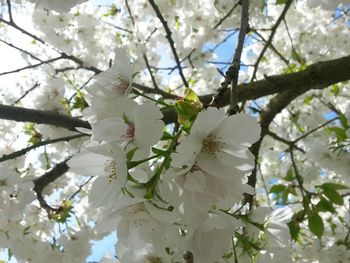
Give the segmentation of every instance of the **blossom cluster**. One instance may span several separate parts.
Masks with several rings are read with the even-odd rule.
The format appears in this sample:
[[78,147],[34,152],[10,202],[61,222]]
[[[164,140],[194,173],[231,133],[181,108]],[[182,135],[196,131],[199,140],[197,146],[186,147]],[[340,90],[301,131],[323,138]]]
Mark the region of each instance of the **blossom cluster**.
[[[2,81],[0,102],[65,114],[88,121],[92,129],[77,128],[73,131],[48,125],[15,123],[1,120],[0,152],[5,155],[20,150],[24,140],[36,148],[39,142],[78,134],[86,137],[51,144],[0,164],[0,247],[8,249],[9,255],[19,262],[47,262],[48,257],[54,262],[86,262],[94,241],[116,232],[115,256],[104,256],[100,262],[209,262],[307,262],[349,262],[349,222],[348,185],[350,131],[349,82],[338,83],[326,89],[311,90],[295,99],[276,116],[263,140],[255,116],[263,116],[269,109],[270,94],[261,100],[242,102],[243,113],[227,117],[224,110],[202,105],[198,95],[211,95],[220,85],[221,79],[217,73],[227,71],[228,57],[222,57],[221,47],[227,44],[232,52],[232,42],[240,25],[240,6],[228,0],[155,1],[171,31],[171,36],[181,61],[177,66],[172,63],[172,53],[162,24],[148,1],[140,0],[101,4],[97,1],[69,0],[28,0],[36,6],[18,0],[10,1],[0,0],[1,18],[7,19],[8,3],[12,4],[12,18],[22,30],[20,40],[12,39],[14,28],[1,22],[1,49],[10,38],[14,46],[30,42],[18,60],[30,64],[29,69],[16,71],[16,88]],[[269,75],[297,73],[318,62],[348,56],[350,51],[349,38],[348,1],[293,1],[281,21],[280,17],[290,1],[252,0],[249,7],[249,22],[251,31],[247,36],[241,60],[240,82],[263,79],[269,83]],[[41,198],[35,190],[37,180],[57,164],[68,159],[69,171],[44,187]],[[256,141],[260,147],[259,156],[253,156],[249,149]],[[246,181],[252,171],[258,180],[254,188]],[[271,35],[275,35],[260,60],[264,45]],[[189,86],[185,87],[178,71],[180,66]],[[253,195],[255,200],[248,210],[247,198]],[[33,26],[33,36],[25,34]],[[280,20],[277,30],[272,29]]]
[[94,177],[89,196],[89,201],[93,207],[101,211],[96,221],[96,228],[101,233],[109,233],[116,230],[118,238],[117,254],[121,262],[157,262],[171,262],[171,260],[181,260],[184,254],[191,253],[196,262],[212,262],[221,258],[230,250],[232,234],[243,225],[230,210],[239,205],[245,193],[254,195],[254,189],[245,182],[254,166],[254,158],[248,148],[260,137],[260,129],[255,119],[244,113],[226,117],[224,109],[210,108],[200,111],[189,129],[166,126],[162,120],[163,115],[156,103],[143,100],[136,102],[130,98],[132,93],[132,67],[123,49],[115,49],[115,65],[96,76],[94,84],[86,88],[90,105],[84,112],[92,127],[90,140],[84,144],[82,151],[69,160],[68,164],[72,172]]

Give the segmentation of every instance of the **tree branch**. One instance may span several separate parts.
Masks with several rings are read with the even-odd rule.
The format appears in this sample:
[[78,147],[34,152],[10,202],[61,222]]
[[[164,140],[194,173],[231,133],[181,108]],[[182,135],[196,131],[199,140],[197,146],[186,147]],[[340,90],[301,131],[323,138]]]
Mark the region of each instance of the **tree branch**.
[[[279,93],[290,90],[301,90],[305,91],[313,89],[322,89],[339,82],[345,81],[350,79],[350,56],[317,63],[311,65],[306,69],[302,71],[294,73],[271,76],[267,76],[265,79],[253,82],[241,84],[237,86],[238,101],[252,100],[277,93]],[[229,104],[229,90],[225,90],[215,106],[222,107]],[[207,94],[209,95],[200,96],[201,101],[205,104],[209,104],[214,94]]]
[[41,207],[45,209],[50,217],[51,213],[56,211],[58,210],[48,205],[44,198],[42,194],[43,189],[49,184],[54,181],[68,171],[69,169],[68,165],[65,163],[72,157],[69,157],[60,163],[59,163],[52,169],[43,175],[37,178],[33,181],[34,183],[34,189],[33,189],[36,194]]
[[221,84],[221,88],[226,88],[231,83],[230,98],[230,106],[227,113],[230,115],[236,114],[239,110],[237,98],[237,88],[240,66],[240,62],[244,44],[245,37],[249,29],[249,0],[241,0],[241,24],[238,39],[238,43],[236,48],[234,57],[231,65],[226,73],[225,81]]
[[149,0],[149,2],[151,5],[157,16],[161,22],[163,26],[166,33],[166,37],[168,40],[170,46],[179,71],[180,76],[185,86],[185,87],[189,87],[188,83],[184,75],[181,67],[181,63],[176,50],[174,41],[173,40],[171,36],[172,33],[171,32],[168,26],[166,21],[163,16],[159,8],[154,1],[155,0]]
[[263,48],[254,66],[254,69],[251,80],[253,80],[255,79],[259,64],[265,53],[268,47],[269,47],[272,42],[274,36],[280,24],[283,20],[285,16],[293,1],[294,0],[287,0],[285,4],[284,8],[281,14],[274,25],[271,30],[271,34],[270,34],[269,38]]
[[14,120],[20,122],[31,122],[41,124],[46,124],[64,128],[74,131],[76,131],[75,127],[79,127],[91,129],[90,124],[86,121],[66,115],[60,114],[56,112],[50,111],[46,111],[19,107],[4,105],[0,105],[0,119]]
[[12,153],[11,154],[3,155],[0,158],[0,162],[6,161],[7,160],[16,158],[23,155],[32,150],[40,147],[46,145],[64,141],[68,141],[86,136],[89,136],[86,134],[75,134],[77,135],[68,136],[60,138],[58,138],[50,140],[43,141],[28,147]]
[[[297,92],[301,94],[311,89],[322,89],[339,82],[350,80],[350,56],[323,62],[319,62],[309,66],[306,70],[286,75],[271,76],[259,81],[237,85],[237,91],[238,101],[252,100],[277,93],[290,92]],[[0,104],[0,119],[5,119],[17,121],[38,123],[52,125],[69,129],[70,130],[75,130],[75,127],[82,127],[90,129],[91,127],[89,123],[80,119],[52,112],[8,106]],[[175,99],[178,97],[161,90],[157,91],[141,84],[133,83],[133,87],[141,90],[147,93],[161,95],[167,99]],[[177,118],[176,112],[171,109],[163,109],[164,116],[163,120],[167,123],[176,122]],[[223,107],[229,104],[229,90],[227,90],[217,103],[216,107]],[[201,101],[205,104],[209,104],[212,98],[213,94],[200,96]]]

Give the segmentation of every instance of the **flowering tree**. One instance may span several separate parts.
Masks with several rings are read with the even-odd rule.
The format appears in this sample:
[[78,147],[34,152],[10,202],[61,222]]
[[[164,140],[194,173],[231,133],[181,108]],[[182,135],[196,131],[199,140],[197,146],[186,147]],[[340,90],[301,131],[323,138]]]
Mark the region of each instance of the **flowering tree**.
[[91,253],[91,242],[116,232],[115,256],[106,254],[100,262],[142,263],[195,262],[350,262],[350,181],[349,176],[350,150],[350,30],[349,25],[350,1],[278,0],[229,1],[225,0],[195,0],[191,1],[155,0],[111,1],[55,0],[0,0],[0,52],[3,56],[0,86],[1,151],[0,162],[0,245],[18,262],[84,262]]

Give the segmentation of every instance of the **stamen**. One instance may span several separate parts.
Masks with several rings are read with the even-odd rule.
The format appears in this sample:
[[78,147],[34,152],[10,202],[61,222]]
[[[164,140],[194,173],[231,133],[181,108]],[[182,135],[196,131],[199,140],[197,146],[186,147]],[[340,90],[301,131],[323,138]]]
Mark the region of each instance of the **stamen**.
[[110,182],[117,179],[116,161],[114,160],[107,160],[105,163],[104,171],[106,172],[107,178],[109,182]]
[[221,137],[213,136],[214,135],[209,135],[208,137],[204,139],[202,143],[203,145],[203,152],[204,152],[212,156],[212,157],[216,157],[217,154],[223,150],[224,144]]
[[124,95],[127,91],[130,85],[130,83],[126,81],[125,81],[120,77],[118,77],[118,79],[112,83],[112,88],[117,91],[118,94],[120,95]]

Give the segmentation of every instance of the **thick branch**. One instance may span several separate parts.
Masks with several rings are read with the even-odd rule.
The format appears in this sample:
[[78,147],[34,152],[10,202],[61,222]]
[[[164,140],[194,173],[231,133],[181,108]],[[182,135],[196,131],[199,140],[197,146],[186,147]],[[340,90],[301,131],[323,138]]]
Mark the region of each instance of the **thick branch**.
[[61,114],[51,111],[45,111],[25,108],[5,105],[0,105],[0,119],[14,120],[20,122],[31,122],[41,124],[46,124],[64,128],[74,131],[76,130],[75,127],[81,127],[90,129],[91,127],[89,123],[80,119]]
[[[243,49],[245,37],[249,29],[249,0],[241,0],[241,24],[238,38],[238,42],[232,63],[227,72],[224,83],[228,84],[229,83],[231,84],[230,99],[230,107],[228,110],[228,114],[231,115],[237,113],[239,109],[238,107],[237,94],[237,89],[238,79],[240,67],[241,56]],[[224,88],[222,84],[222,88]]]
[[[237,86],[238,101],[250,100],[259,98],[277,93],[282,93],[286,91],[296,92],[301,94],[311,89],[322,89],[336,83],[348,80],[350,80],[350,56],[314,64],[303,71],[286,75],[280,75],[268,77],[266,79]],[[42,111],[38,110],[22,108],[11,106],[0,105],[0,119],[5,119],[17,121],[30,122],[53,125],[73,130],[77,127],[91,128],[88,122],[75,118],[53,112]],[[177,96],[165,92],[161,90],[157,91],[154,89],[133,82],[134,87],[148,93],[157,93],[168,99],[175,99]],[[177,118],[175,110],[167,109],[163,111],[164,116],[163,120],[167,123],[176,122]],[[229,104],[229,90],[227,90],[218,102],[217,106],[222,107]],[[201,101],[206,104],[210,103],[213,93],[200,97]]]
[[44,208],[48,213],[50,216],[50,213],[56,210],[48,205],[45,200],[42,194],[43,189],[49,184],[57,179],[69,170],[69,166],[65,163],[70,159],[70,157],[65,160],[60,163],[59,163],[52,169],[43,175],[38,178],[34,180],[34,190],[37,196],[37,198],[42,208]]
[[[237,85],[238,101],[251,100],[278,93],[290,90],[301,90],[306,91],[312,89],[321,89],[339,82],[345,81],[350,79],[350,56],[317,63],[310,65],[306,70],[294,73],[271,76],[267,77],[263,80]],[[230,91],[227,89],[217,102],[216,106],[221,107],[225,106],[229,104],[229,97]],[[206,104],[210,104],[213,94],[209,94],[200,97],[201,101]]]

